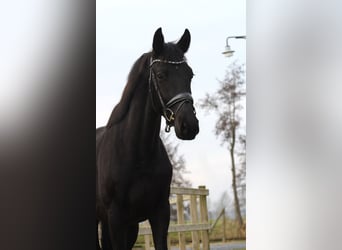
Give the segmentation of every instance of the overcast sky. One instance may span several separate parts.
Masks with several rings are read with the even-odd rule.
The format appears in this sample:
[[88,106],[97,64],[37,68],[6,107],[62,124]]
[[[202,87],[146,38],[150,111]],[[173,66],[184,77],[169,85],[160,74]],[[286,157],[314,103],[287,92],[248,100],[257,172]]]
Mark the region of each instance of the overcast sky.
[[[222,54],[227,36],[240,35],[246,35],[246,10],[245,1],[238,0],[186,1],[133,1],[97,1],[96,40],[97,79],[96,88],[96,127],[105,125],[114,106],[119,102],[127,77],[132,65],[140,55],[151,50],[153,35],[157,28],[162,27],[165,41],[174,41],[180,38],[186,28],[190,29],[191,37],[190,49],[187,54],[188,62],[195,74],[192,83],[192,90],[195,104],[207,93],[213,93],[219,86],[218,79],[223,79],[228,65],[234,61],[245,64],[246,40],[229,39],[229,43],[236,52],[232,58],[225,58]],[[216,119],[215,115],[207,115],[197,107],[197,112],[200,123],[200,132],[194,141],[182,141],[175,138],[173,128],[171,131],[173,140],[180,144],[178,152],[185,157],[187,169],[190,173],[185,176],[192,182],[193,186],[206,185],[210,192],[210,200],[216,201],[224,191],[230,189],[231,179],[228,151],[226,147],[221,146],[221,142],[213,133]]]

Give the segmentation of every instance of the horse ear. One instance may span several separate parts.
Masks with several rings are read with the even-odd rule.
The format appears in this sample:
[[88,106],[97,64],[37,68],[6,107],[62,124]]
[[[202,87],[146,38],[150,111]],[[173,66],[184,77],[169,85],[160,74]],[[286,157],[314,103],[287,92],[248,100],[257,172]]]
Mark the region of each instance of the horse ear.
[[185,31],[181,38],[180,39],[177,44],[184,53],[186,53],[189,47],[191,38],[190,33],[188,29],[185,29]]
[[153,42],[153,51],[157,54],[155,55],[161,54],[162,51],[164,46],[164,38],[162,33],[162,29],[160,28],[158,28],[155,33],[154,35]]

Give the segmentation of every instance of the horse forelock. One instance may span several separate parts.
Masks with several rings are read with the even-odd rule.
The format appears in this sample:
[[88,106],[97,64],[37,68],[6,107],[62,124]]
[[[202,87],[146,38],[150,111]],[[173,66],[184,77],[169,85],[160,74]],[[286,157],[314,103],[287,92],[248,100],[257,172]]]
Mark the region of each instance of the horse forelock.
[[158,56],[158,59],[168,60],[169,61],[180,61],[184,59],[186,59],[183,52],[181,50],[174,42],[170,42],[165,44],[164,45],[163,53],[162,54]]

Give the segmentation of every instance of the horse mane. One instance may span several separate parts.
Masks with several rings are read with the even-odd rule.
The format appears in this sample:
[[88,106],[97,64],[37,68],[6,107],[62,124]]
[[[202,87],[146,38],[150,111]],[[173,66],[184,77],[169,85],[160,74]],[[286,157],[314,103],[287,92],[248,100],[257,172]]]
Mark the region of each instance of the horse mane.
[[146,68],[148,67],[151,54],[151,53],[146,53],[141,56],[134,64],[128,76],[128,80],[123,92],[120,102],[116,105],[112,112],[109,120],[106,127],[109,128],[118,123],[123,119],[128,112],[132,98],[134,95],[136,89],[139,84],[143,79],[145,73],[146,76]]
[[[120,122],[125,116],[128,112],[132,98],[138,85],[142,82],[144,77],[146,77],[148,72],[146,70],[149,66],[150,61],[149,60],[150,58],[155,56],[153,51],[144,54],[135,62],[128,76],[128,80],[123,92],[120,102],[116,105],[112,112],[109,120],[105,128],[110,128],[114,125]],[[183,53],[175,43],[170,42],[165,44],[164,43],[163,55],[159,55],[158,58],[166,60],[182,60],[182,59],[186,60]]]

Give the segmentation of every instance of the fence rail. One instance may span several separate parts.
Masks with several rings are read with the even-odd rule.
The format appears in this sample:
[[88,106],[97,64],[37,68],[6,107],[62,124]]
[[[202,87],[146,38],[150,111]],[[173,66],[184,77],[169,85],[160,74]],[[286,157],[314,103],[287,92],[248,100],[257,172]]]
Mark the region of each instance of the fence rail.
[[[176,204],[177,214],[177,224],[170,224],[168,231],[170,233],[178,232],[179,246],[179,250],[186,250],[186,245],[184,232],[191,232],[192,236],[192,250],[200,250],[200,243],[202,243],[202,250],[209,250],[209,233],[211,226],[208,220],[207,197],[209,194],[209,190],[204,187],[206,186],[199,186],[198,189],[192,188],[187,188],[173,187],[170,192],[174,197],[170,197],[170,204]],[[145,249],[150,250],[152,232],[148,222],[144,222],[139,229],[139,235],[144,235],[145,239]],[[190,221],[185,222],[184,213],[184,201],[190,201]],[[167,241],[170,249],[170,237]]]

